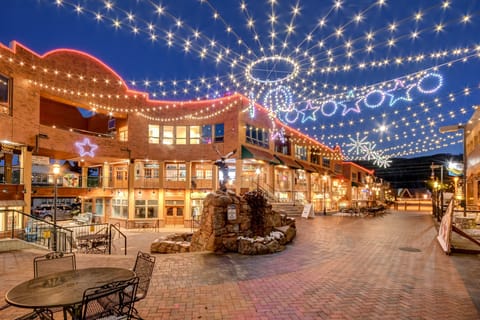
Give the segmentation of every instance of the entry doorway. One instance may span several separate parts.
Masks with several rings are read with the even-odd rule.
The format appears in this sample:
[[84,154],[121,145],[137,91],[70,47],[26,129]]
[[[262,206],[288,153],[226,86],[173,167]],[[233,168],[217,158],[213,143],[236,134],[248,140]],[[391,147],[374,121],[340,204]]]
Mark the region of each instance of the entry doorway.
[[184,224],[184,207],[182,206],[167,206],[165,209],[165,224],[168,225],[179,225],[183,226]]

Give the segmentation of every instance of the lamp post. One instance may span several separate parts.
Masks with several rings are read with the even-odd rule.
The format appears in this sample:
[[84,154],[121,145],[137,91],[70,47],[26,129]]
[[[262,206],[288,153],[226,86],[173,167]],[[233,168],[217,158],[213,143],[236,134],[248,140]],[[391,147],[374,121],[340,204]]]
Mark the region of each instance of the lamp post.
[[60,172],[60,165],[56,163],[56,164],[53,165],[54,185],[54,193],[53,214],[53,225],[54,223],[53,230],[53,243],[52,248],[53,246],[53,251],[57,251],[57,225],[56,221],[57,215],[57,179]]
[[467,157],[466,153],[467,149],[466,142],[466,125],[452,125],[448,126],[440,127],[439,131],[442,133],[456,132],[459,130],[463,130],[463,175],[462,180],[463,184],[462,188],[463,190],[464,204],[463,209],[464,213],[464,217],[466,217],[467,203],[467,189],[466,185],[467,179],[466,175],[467,165]]
[[325,174],[322,178],[323,182],[323,214],[326,215],[326,187],[327,177]]
[[[436,185],[435,187],[437,192],[437,199],[438,197],[438,187],[440,190],[440,214],[437,212],[436,216],[437,220],[441,219],[443,216],[443,165],[435,165],[433,162],[430,167],[432,171],[431,176],[432,178],[436,178],[435,177],[434,169],[441,168],[440,184],[439,186],[437,181],[435,181]],[[438,203],[438,198],[437,200],[437,205]]]

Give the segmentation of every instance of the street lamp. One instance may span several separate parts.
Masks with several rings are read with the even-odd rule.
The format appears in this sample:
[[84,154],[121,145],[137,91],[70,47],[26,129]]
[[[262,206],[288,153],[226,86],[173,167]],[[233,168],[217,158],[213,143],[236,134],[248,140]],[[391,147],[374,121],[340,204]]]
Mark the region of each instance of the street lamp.
[[445,133],[456,132],[459,130],[463,130],[463,177],[462,179],[463,183],[462,190],[463,188],[464,202],[464,207],[463,205],[464,213],[464,217],[466,217],[467,203],[467,191],[466,187],[467,179],[466,175],[467,165],[466,150],[467,152],[466,139],[466,125],[451,125],[449,126],[444,126],[439,129],[440,133]]
[[327,177],[325,174],[322,178],[323,182],[323,214],[326,215],[326,187]]
[[52,248],[53,246],[53,251],[57,251],[57,225],[56,221],[57,215],[57,182],[58,176],[60,172],[60,166],[58,163],[54,163],[52,171],[53,171],[54,179],[54,193],[53,214],[53,224],[54,222],[53,231],[53,243]]
[[[431,175],[432,179],[436,179],[434,169],[441,168],[440,184],[439,186],[437,181],[434,182],[436,183],[435,187],[437,190],[437,198],[438,198],[438,189],[436,188],[440,188],[441,192],[440,193],[440,203],[441,201],[440,208],[440,214],[436,211],[436,216],[437,220],[441,219],[441,217],[443,217],[443,171],[443,165],[436,165],[432,162],[431,166],[430,167],[432,171],[431,170]],[[438,199],[437,199],[437,203],[438,203]]]

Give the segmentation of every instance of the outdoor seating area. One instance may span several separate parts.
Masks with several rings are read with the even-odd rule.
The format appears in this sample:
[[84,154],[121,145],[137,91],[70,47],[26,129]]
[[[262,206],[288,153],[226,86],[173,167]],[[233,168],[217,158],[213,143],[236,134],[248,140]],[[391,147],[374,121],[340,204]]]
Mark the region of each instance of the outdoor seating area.
[[155,258],[149,254],[139,251],[136,258],[133,268],[92,266],[80,269],[76,267],[76,253],[51,252],[33,258],[34,272],[33,278],[16,285],[5,294],[6,304],[1,307],[0,312],[7,312],[11,306],[26,309],[26,314],[15,318],[16,320],[39,319],[113,319],[142,319],[134,304],[146,297],[155,265]]

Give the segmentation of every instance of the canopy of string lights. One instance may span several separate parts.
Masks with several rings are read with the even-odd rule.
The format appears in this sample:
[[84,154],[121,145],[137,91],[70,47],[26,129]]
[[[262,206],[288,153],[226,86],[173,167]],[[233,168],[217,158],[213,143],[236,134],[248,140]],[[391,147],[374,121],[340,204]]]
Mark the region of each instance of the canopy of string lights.
[[[251,100],[250,116],[255,117],[255,103],[264,106],[272,117],[331,147],[339,146],[348,160],[370,160],[380,167],[388,166],[392,157],[406,157],[442,152],[462,152],[462,132],[439,134],[439,126],[465,124],[472,115],[479,98],[478,66],[480,55],[479,31],[480,21],[480,1],[419,0],[415,1],[359,0],[337,0],[329,1],[307,0],[286,1],[278,0],[184,0],[180,1],[122,0],[87,1],[83,0],[21,0],[2,4],[2,34],[0,41],[18,40],[37,51],[66,47],[83,50],[99,58],[119,73],[131,88],[147,92],[151,99],[172,100],[195,100],[215,98],[239,92]],[[145,115],[154,119],[161,116],[151,110]]]

